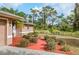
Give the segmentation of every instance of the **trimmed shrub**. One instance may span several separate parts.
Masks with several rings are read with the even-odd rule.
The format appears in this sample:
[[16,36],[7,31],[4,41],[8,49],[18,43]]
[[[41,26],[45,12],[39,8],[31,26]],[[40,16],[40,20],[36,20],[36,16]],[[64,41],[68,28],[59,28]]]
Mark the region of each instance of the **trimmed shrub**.
[[44,37],[47,43],[46,47],[44,48],[47,50],[54,51],[56,43],[56,40],[54,38],[47,35],[44,36]]
[[31,32],[33,33],[28,33],[28,34],[23,36],[23,38],[27,39],[31,42],[29,43],[36,43],[37,42],[37,38],[38,36],[37,32]]
[[47,43],[47,50],[54,51],[56,43],[56,40],[54,38],[53,40],[51,36],[50,38],[47,34],[45,37],[45,39]]
[[20,43],[20,44],[17,45],[17,47],[24,47],[28,46],[28,45],[30,41],[27,39],[23,38]]
[[37,38],[35,37],[30,37],[29,40],[31,43],[36,43],[37,42]]
[[47,46],[48,50],[53,51],[54,51],[56,43],[54,39],[51,39],[47,40]]

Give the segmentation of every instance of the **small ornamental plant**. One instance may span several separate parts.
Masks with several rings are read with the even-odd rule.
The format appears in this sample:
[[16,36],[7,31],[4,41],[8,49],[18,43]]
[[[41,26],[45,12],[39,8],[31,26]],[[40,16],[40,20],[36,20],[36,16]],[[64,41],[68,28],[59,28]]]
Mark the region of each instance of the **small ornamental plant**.
[[47,43],[46,47],[48,47],[46,49],[50,51],[54,51],[56,44],[56,40],[51,37],[50,38],[47,34],[45,37],[45,39]]
[[48,48],[50,51],[54,51],[56,43],[54,39],[50,40],[52,39],[48,40],[47,44]]
[[36,43],[37,42],[37,38],[38,36],[36,32],[31,32],[33,33],[28,33],[28,34],[23,36],[23,38],[27,39],[31,42],[29,43]]
[[23,38],[20,43],[20,44],[17,45],[17,47],[27,47],[30,42],[28,39]]
[[37,42],[37,38],[35,37],[30,37],[29,40],[31,43],[36,43]]
[[63,45],[62,51],[66,52],[71,50],[70,49],[66,44],[64,47]]
[[55,39],[46,39],[47,45],[47,49],[51,51],[54,51],[56,43]]

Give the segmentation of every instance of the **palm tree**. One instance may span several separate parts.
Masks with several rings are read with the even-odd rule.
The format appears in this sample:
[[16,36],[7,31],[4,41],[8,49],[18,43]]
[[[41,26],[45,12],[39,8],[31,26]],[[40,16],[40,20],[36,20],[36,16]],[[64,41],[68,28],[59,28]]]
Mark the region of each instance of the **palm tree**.
[[[48,17],[50,16],[52,18],[51,22],[52,20],[52,24],[54,22],[55,18],[52,17],[56,16],[57,13],[55,9],[49,6],[45,6],[44,8],[43,6],[41,13],[43,17],[43,26],[45,30],[47,24],[46,23]],[[48,20],[49,20],[49,19],[48,18]]]
[[33,22],[34,23],[36,12],[37,14],[37,10],[35,9],[31,9],[32,14]]
[[31,9],[32,15],[32,19],[34,26],[33,32],[35,32],[35,18],[37,15],[38,10],[36,9]]
[[43,28],[46,29],[46,25],[48,25],[46,23],[47,19],[46,21],[48,14],[48,6],[46,6],[42,8],[43,20]]
[[49,14],[48,14],[52,19],[51,18],[52,25],[52,27],[54,22],[57,18],[57,11],[53,8],[50,7],[49,12]]

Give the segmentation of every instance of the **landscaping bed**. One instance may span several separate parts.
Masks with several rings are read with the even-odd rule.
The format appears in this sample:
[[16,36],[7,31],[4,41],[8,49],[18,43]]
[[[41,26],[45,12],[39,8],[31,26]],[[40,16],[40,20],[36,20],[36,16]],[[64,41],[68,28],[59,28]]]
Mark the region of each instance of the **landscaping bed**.
[[14,41],[13,46],[17,47],[28,48],[36,50],[40,50],[52,52],[65,54],[69,54],[70,55],[76,53],[74,51],[70,49],[65,41],[61,40],[57,40],[56,37],[49,37],[48,35],[42,36],[44,35],[37,35],[37,33],[29,33],[29,34],[22,36],[24,37],[18,37],[22,39],[18,41],[19,40],[15,38],[17,38],[16,36],[13,40],[13,43]]

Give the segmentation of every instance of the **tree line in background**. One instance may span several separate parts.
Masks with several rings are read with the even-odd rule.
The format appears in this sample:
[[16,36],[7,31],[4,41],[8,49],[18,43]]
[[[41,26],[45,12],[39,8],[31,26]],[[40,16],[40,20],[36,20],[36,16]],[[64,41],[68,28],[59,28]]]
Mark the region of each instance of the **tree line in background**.
[[14,10],[13,8],[1,7],[0,6],[0,10],[14,14],[20,16],[24,18],[26,22],[33,22],[34,24],[34,28],[37,30],[41,30],[39,29],[44,30],[48,30],[53,31],[51,30],[56,29],[62,31],[78,31],[79,29],[79,4],[76,3],[75,6],[74,10],[71,11],[70,15],[66,16],[65,17],[63,13],[59,15],[57,14],[57,10],[54,8],[49,6],[45,6],[40,9],[32,9],[34,8],[30,9],[31,13],[29,14],[27,14],[23,12],[18,10]]

